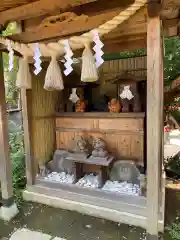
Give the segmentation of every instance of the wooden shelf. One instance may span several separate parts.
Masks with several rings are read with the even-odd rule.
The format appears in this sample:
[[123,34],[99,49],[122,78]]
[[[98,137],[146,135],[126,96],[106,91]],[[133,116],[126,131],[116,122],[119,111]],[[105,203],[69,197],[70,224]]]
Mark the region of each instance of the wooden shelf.
[[67,117],[80,118],[78,117],[85,118],[143,118],[145,117],[145,113],[143,112],[136,112],[122,113],[118,113],[102,112],[86,112],[82,113],[70,112],[64,112],[60,113],[56,113],[56,117]]

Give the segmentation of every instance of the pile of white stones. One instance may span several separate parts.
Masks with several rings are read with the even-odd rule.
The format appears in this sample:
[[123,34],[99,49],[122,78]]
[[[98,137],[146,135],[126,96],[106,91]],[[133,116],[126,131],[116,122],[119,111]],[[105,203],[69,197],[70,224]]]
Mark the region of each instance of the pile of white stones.
[[79,179],[79,181],[75,184],[78,186],[92,188],[98,188],[100,183],[99,179],[99,175],[90,174],[88,175],[86,174],[83,178]]
[[139,196],[141,192],[140,190],[140,186],[138,184],[134,184],[125,182],[112,181],[108,180],[105,184],[102,189],[108,191],[114,192],[121,193],[129,195],[132,195]]
[[75,178],[74,174],[68,174],[64,172],[59,172],[61,173],[55,172],[51,172],[51,173],[47,175],[44,179],[49,181],[53,181],[63,183],[68,183],[70,184],[74,183],[75,179]]

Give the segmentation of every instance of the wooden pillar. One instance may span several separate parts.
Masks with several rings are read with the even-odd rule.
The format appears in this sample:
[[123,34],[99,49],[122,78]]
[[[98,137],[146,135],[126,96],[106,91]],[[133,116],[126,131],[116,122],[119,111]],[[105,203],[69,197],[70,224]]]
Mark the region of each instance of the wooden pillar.
[[11,163],[8,139],[8,120],[6,108],[6,101],[5,90],[4,77],[3,64],[2,53],[0,53],[0,177],[1,189],[2,201],[2,205],[0,208],[0,218],[7,221],[11,220],[18,212],[17,206],[14,202],[13,197],[12,174],[12,167]]
[[162,140],[163,134],[162,135],[163,120],[162,118],[163,114],[163,88],[164,84],[163,75],[163,56],[161,34],[160,5],[155,1],[148,1],[147,22],[147,209],[148,207],[147,216],[147,231],[151,239],[157,239],[158,233],[158,224],[160,208],[161,196],[160,186],[161,184],[162,158],[163,157],[162,150]]
[[4,83],[4,77],[3,64],[2,53],[0,53],[0,172],[1,188],[1,192],[4,203],[11,200],[13,196],[12,177],[12,168],[11,164],[9,148],[8,137],[8,120],[6,108],[5,88]]
[[31,145],[31,126],[30,117],[32,117],[32,115],[29,110],[30,110],[31,102],[31,90],[21,89],[21,102],[23,123],[24,137],[25,158],[26,164],[26,169],[27,185],[33,185],[35,180],[35,172],[33,163],[33,159]]

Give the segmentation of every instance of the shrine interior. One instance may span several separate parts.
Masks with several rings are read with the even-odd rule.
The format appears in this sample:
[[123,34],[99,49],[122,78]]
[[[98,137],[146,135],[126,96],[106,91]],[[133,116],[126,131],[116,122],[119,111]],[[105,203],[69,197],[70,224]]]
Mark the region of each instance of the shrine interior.
[[[52,106],[52,111],[55,116],[55,143],[51,149],[50,158],[45,160],[38,160],[39,164],[39,173],[36,179],[37,183],[46,184],[51,186],[60,188],[65,186],[71,189],[73,188],[80,192],[83,188],[83,194],[91,195],[93,190],[98,194],[105,194],[108,198],[115,194],[121,198],[121,194],[130,195],[141,196],[145,197],[146,193],[145,184],[146,173],[145,134],[146,98],[146,56],[129,59],[116,59],[109,61],[105,61],[99,71],[99,79],[95,82],[82,82],[80,73],[81,61],[73,65],[75,71],[64,79],[64,90],[60,91],[56,91],[56,97]],[[128,97],[122,98],[127,88]],[[37,96],[42,96],[37,91]]]
[[[98,81],[94,82],[82,82],[80,74],[80,60],[75,65],[75,71],[67,77],[65,83],[65,87],[63,91],[59,93],[57,104],[56,112],[77,112],[81,113],[88,112],[114,112],[118,113],[123,112],[146,112],[146,77],[144,73],[145,69],[130,69],[130,75],[129,73],[129,69],[117,69],[118,64],[123,64],[123,62],[127,62],[131,60],[127,59],[121,60],[117,59],[112,61],[111,65],[113,64],[115,69],[111,67],[110,72],[108,72],[109,64],[103,65],[99,70],[99,77]],[[129,85],[134,94],[132,99],[126,100],[128,99],[123,100],[120,95],[123,91],[125,85]],[[144,58],[137,59],[134,61],[144,61]],[[137,75],[137,70],[139,72]]]

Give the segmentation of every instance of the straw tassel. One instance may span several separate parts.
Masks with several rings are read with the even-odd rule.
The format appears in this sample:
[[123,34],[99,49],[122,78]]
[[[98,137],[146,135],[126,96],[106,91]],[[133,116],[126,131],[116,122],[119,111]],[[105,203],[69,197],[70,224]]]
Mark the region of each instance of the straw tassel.
[[25,56],[24,58],[20,58],[19,61],[19,67],[16,80],[16,85],[18,88],[31,89],[32,87],[32,82],[31,84],[32,79],[29,67],[28,61],[28,57]]
[[50,91],[55,90],[63,90],[64,88],[63,80],[61,70],[56,58],[56,56],[52,56],[51,59],[49,66],[48,66],[45,78],[44,90],[45,89]]
[[85,45],[85,48],[83,52],[82,59],[82,64],[81,81],[84,82],[94,82],[98,80],[98,74],[94,57],[89,45]]

